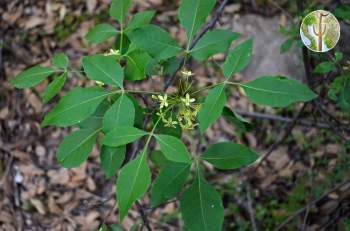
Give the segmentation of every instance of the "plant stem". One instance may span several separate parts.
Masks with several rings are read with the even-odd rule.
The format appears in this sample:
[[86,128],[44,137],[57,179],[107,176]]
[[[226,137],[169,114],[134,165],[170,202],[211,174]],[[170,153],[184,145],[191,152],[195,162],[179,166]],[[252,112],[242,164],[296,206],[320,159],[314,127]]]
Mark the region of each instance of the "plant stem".
[[124,31],[123,26],[123,21],[121,21],[120,24],[120,48],[119,46],[120,55],[122,53],[123,43],[123,36],[124,32],[123,29]]
[[218,83],[204,87],[197,90],[191,93],[193,95],[208,89],[214,88],[214,87],[219,85],[224,84],[224,82],[220,82]]
[[148,91],[138,90],[130,90],[127,89],[123,91],[129,93],[133,93],[148,94],[154,94],[158,95],[156,94],[161,94],[161,92]]
[[143,154],[145,154],[147,150],[151,139],[154,134],[154,132],[158,124],[161,119],[161,118],[160,116],[154,125],[151,131],[148,136],[144,147],[142,155]]
[[[217,8],[213,17],[209,22],[197,36],[195,37],[190,46],[186,45],[189,47],[185,50],[187,51],[192,49],[204,35],[205,33],[214,28],[215,25],[221,16],[223,11],[225,7],[228,2],[228,0],[223,0],[218,8]],[[168,88],[172,85],[175,80],[176,75],[179,70],[184,66],[185,62],[185,58],[182,58],[180,62],[179,68],[173,73],[173,75],[166,80],[164,88],[164,92],[166,92]],[[190,44],[190,43],[191,42],[187,43]]]
[[228,79],[222,82],[217,83],[209,86],[204,87],[193,92],[192,93],[192,94],[196,94],[202,91],[213,88],[217,86],[222,84],[227,85],[225,84],[239,86],[244,86],[244,84],[236,82],[232,82],[228,81]]

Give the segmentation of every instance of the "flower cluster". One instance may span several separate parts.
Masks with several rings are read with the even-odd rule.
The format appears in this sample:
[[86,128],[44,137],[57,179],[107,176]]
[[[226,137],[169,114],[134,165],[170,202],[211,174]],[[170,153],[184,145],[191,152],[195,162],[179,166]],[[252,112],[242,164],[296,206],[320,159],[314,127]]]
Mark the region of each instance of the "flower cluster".
[[156,115],[160,117],[165,127],[170,127],[174,128],[178,125],[183,129],[192,129],[196,126],[195,121],[200,108],[200,104],[195,104],[195,99],[190,97],[190,93],[186,93],[184,97],[180,97],[176,95],[168,96],[167,94],[163,95],[152,95],[152,98],[159,104],[158,111]]
[[163,122],[165,127],[169,127],[176,128],[176,126],[180,126],[183,129],[193,129],[196,125],[196,118],[198,113],[200,109],[200,104],[195,103],[195,98],[191,98],[190,91],[192,85],[189,79],[193,74],[191,71],[184,69],[181,72],[179,92],[174,94],[168,95],[167,94],[161,95],[152,95],[152,98],[157,102],[158,106],[158,111],[156,114]]
[[118,56],[121,55],[120,51],[115,49],[110,49],[108,52],[104,53],[104,56],[109,56],[114,55]]

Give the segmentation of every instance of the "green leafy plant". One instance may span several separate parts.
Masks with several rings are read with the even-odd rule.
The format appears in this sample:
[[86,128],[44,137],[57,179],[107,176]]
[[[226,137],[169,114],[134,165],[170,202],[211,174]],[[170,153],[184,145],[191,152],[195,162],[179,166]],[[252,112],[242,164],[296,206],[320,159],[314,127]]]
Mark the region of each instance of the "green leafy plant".
[[[116,46],[106,53],[82,57],[83,74],[96,85],[89,87],[76,87],[67,92],[44,118],[41,126],[73,127],[77,129],[64,138],[57,151],[57,161],[66,168],[76,167],[86,161],[96,142],[100,148],[101,166],[107,177],[117,176],[116,189],[120,222],[127,216],[129,209],[151,188],[151,206],[156,207],[179,195],[181,213],[187,230],[221,230],[224,219],[224,209],[220,194],[205,178],[203,162],[208,162],[218,169],[237,169],[251,164],[259,157],[257,153],[244,145],[229,141],[211,144],[203,154],[190,152],[182,139],[182,133],[195,134],[189,131],[198,129],[203,137],[208,128],[222,115],[244,131],[251,129],[248,123],[231,109],[226,107],[229,87],[241,88],[252,102],[258,105],[277,107],[286,107],[293,103],[313,100],[317,96],[307,86],[295,80],[282,76],[263,76],[249,82],[232,82],[235,74],[243,70],[249,64],[252,54],[253,40],[249,39],[230,49],[232,42],[239,37],[238,33],[220,29],[201,29],[215,5],[215,0],[185,0],[181,1],[178,13],[179,20],[187,35],[187,42],[185,46],[180,45],[166,30],[156,25],[150,24],[155,13],[151,11],[140,12],[129,18],[128,11],[131,5],[131,0],[113,0],[109,12],[111,17],[118,21],[119,25],[118,29],[111,25],[105,23],[97,25],[88,32],[86,39],[92,43],[101,43],[111,38],[116,38]],[[54,56],[51,67],[36,66],[28,69],[17,76],[10,82],[17,88],[27,88],[32,87],[46,80],[50,76],[54,77],[43,94],[43,102],[49,102],[62,88],[68,76],[75,74],[68,67],[68,57],[62,53]],[[190,70],[189,60],[193,58],[202,64],[215,54],[228,51],[228,54],[221,68],[221,72],[216,83],[199,89],[195,84],[195,70]],[[151,78],[153,75],[172,83],[171,78],[177,79],[174,93],[166,93],[167,87],[162,91],[143,91],[126,89],[125,83]],[[163,164],[159,166],[159,173],[152,184],[151,170],[148,159],[161,160]],[[144,109],[133,95],[142,95],[153,102]],[[130,143],[142,144],[141,140],[145,140],[144,144],[133,153],[126,152]],[[156,150],[149,154],[152,138],[159,144],[160,150]],[[195,179],[189,183],[191,173]]]

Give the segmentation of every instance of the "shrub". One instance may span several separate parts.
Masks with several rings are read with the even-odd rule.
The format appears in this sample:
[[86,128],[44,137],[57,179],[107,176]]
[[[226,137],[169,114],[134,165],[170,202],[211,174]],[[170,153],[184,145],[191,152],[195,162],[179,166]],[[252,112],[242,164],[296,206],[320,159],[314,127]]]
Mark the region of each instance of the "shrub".
[[[187,43],[184,49],[166,30],[156,25],[150,24],[155,12],[147,11],[137,13],[129,21],[127,15],[131,4],[131,0],[113,0],[110,9],[110,16],[119,22],[119,29],[105,23],[97,25],[88,32],[86,39],[92,43],[101,43],[111,38],[116,38],[116,46],[107,53],[87,56],[82,58],[82,67],[87,78],[94,81],[96,86],[90,87],[76,87],[67,92],[45,117],[41,126],[73,127],[80,128],[64,138],[57,151],[57,161],[66,168],[78,167],[87,159],[94,145],[98,143],[100,149],[101,167],[108,178],[117,175],[116,189],[120,220],[122,222],[132,205],[144,195],[152,185],[151,194],[151,207],[157,207],[180,194],[180,210],[186,227],[190,230],[221,230],[224,217],[224,210],[220,195],[204,176],[203,162],[207,162],[221,170],[236,169],[251,164],[259,157],[257,153],[244,145],[228,141],[212,144],[202,153],[190,153],[181,138],[183,133],[194,134],[188,130],[198,130],[203,137],[207,129],[222,115],[241,128],[246,126],[246,121],[230,108],[225,106],[227,101],[227,88],[232,87],[241,88],[252,103],[276,107],[285,107],[293,103],[310,101],[317,96],[307,86],[295,80],[280,76],[263,76],[249,82],[235,82],[232,77],[247,66],[251,58],[253,45],[253,39],[247,39],[230,50],[232,42],[239,37],[237,33],[221,29],[212,29],[222,10],[220,6],[209,23],[203,26],[215,5],[215,0],[182,0],[178,12],[179,20],[187,35]],[[44,92],[42,97],[44,102],[49,102],[61,90],[70,73],[68,57],[64,54],[56,54],[53,59],[51,67],[37,66],[27,69],[10,82],[17,88],[32,88],[52,75],[53,79]],[[221,68],[217,83],[199,89],[195,83],[195,70],[191,70],[188,61],[193,59],[202,64],[216,53],[229,52]],[[164,92],[130,90],[125,88],[125,83],[147,79],[155,75],[165,81]],[[152,184],[151,170],[148,161],[150,154],[149,146],[152,139],[156,140],[160,148],[151,152],[151,157],[159,169],[159,173]],[[133,95],[140,95],[151,98],[153,103],[144,108]],[[127,145],[137,143],[135,153],[127,153]],[[177,92],[167,93],[168,87],[176,81]],[[194,176],[194,180],[188,184],[190,174]],[[162,163],[154,161],[163,158]],[[145,143],[140,142],[145,138]]]

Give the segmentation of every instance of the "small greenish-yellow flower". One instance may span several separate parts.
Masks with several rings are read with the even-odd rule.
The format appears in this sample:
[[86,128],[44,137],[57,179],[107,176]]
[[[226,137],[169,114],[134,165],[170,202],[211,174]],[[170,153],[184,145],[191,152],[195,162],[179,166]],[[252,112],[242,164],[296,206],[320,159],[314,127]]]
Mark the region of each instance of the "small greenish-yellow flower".
[[347,71],[348,70],[350,70],[350,61],[347,61],[345,66],[342,68]]
[[193,113],[195,117],[197,115],[201,108],[201,105],[200,104],[196,104],[193,106],[194,110]]
[[189,107],[191,103],[195,102],[195,99],[194,98],[190,98],[190,96],[187,92],[185,98],[181,98],[181,99],[185,104],[188,108]]
[[162,118],[164,122],[164,116],[163,112],[159,111],[161,112],[157,112],[156,115],[161,118]]
[[168,107],[167,96],[167,94],[163,95],[165,96],[158,95],[158,98],[160,102],[160,109],[162,109],[164,107]]
[[164,122],[164,126],[167,127],[171,127],[176,128],[176,126],[174,126],[178,124],[178,122],[176,121],[172,121],[174,120],[170,117],[166,120],[162,122]]
[[191,120],[186,120],[186,122],[184,123],[180,123],[181,128],[184,129],[188,130],[193,129],[196,125],[195,126]]
[[120,54],[119,50],[114,49],[110,49],[108,53],[107,51],[104,55],[105,56],[116,55],[120,55]]
[[194,74],[192,72],[185,69],[181,71],[182,76],[187,78],[193,76]]

